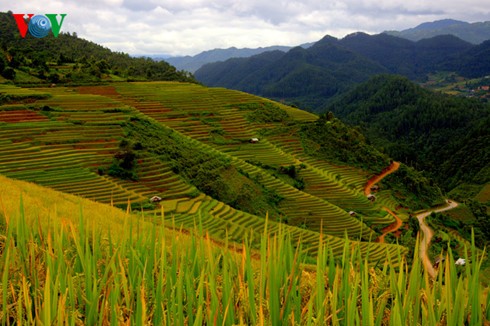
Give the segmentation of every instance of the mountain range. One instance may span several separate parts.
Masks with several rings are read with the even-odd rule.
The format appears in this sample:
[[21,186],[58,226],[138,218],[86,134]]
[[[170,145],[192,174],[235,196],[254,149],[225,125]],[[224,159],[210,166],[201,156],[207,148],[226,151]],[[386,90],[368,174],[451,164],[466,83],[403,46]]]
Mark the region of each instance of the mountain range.
[[[412,41],[416,41],[441,35],[452,35],[472,44],[479,44],[490,38],[490,22],[483,22],[471,23],[450,19],[445,19],[432,22],[423,23],[416,27],[400,31],[386,31],[382,33],[407,39]],[[260,54],[264,52],[278,50],[284,52],[288,51],[293,47],[289,46],[266,46],[268,47],[250,48],[240,48],[232,47],[225,49],[219,48],[205,51],[193,56],[188,55],[184,56],[155,55],[150,57],[156,60],[164,60],[176,67],[177,69],[187,71],[193,73],[206,64],[221,61],[225,61],[231,58],[242,58]],[[314,42],[298,45],[304,48],[312,46]]]
[[202,52],[194,56],[171,57],[163,59],[180,70],[184,70],[193,73],[205,64],[213,62],[224,61],[231,58],[235,58],[248,57],[270,51],[279,51],[286,52],[292,48],[288,46],[268,46],[270,47],[250,48],[243,48],[239,49],[235,47],[231,47],[226,49],[215,49]]
[[426,79],[428,74],[440,71],[453,71],[465,77],[478,77],[490,74],[490,40],[476,46],[450,35],[443,35],[415,42],[386,34],[369,35],[364,33],[354,33],[342,39],[326,36],[307,49],[296,47],[285,53],[278,51],[267,52],[247,58],[235,58],[222,62],[207,64],[195,72],[196,79],[209,86],[220,86],[244,91],[267,97],[285,101],[317,112],[323,110],[333,97],[376,74],[385,73],[400,74],[413,80],[422,81]]

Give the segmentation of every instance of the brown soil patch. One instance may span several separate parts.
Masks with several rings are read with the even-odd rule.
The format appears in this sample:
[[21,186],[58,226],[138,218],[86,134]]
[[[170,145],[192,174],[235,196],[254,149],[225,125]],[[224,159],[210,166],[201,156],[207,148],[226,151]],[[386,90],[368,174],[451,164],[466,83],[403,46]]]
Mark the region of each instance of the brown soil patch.
[[0,122],[15,123],[21,122],[42,121],[50,121],[47,117],[36,112],[28,110],[13,110],[9,111],[0,111]]

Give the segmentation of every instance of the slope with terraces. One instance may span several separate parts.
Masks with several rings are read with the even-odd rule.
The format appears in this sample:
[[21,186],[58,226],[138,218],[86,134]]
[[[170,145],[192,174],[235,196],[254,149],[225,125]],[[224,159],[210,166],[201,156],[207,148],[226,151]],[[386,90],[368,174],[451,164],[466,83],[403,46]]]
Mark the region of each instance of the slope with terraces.
[[[0,92],[4,94],[17,94],[0,106],[0,173],[13,178],[35,182],[62,191],[122,207],[131,201],[133,207],[146,207],[150,196],[157,195],[163,199],[159,204],[171,216],[176,227],[192,228],[199,224],[215,238],[227,238],[239,242],[265,231],[265,217],[238,210],[203,193],[175,171],[171,163],[151,155],[138,156],[137,180],[120,179],[100,172],[110,165],[126,132],[124,123],[132,117],[138,117],[171,129],[192,144],[196,151],[206,151],[230,160],[232,165],[250,177],[260,181],[264,188],[276,192],[282,199],[278,206],[283,215],[280,221],[270,221],[268,231],[274,232],[281,228],[288,230],[295,241],[301,239],[306,249],[315,253],[322,231],[335,254],[342,252],[346,236],[353,241],[361,241],[363,251],[369,254],[369,260],[374,263],[388,253],[396,263],[405,248],[393,245],[368,242],[378,236],[367,223],[385,225],[393,221],[380,204],[367,201],[362,189],[372,173],[348,166],[341,166],[307,155],[297,134],[297,124],[312,122],[318,119],[315,115],[277,103],[272,104],[287,113],[285,121],[254,121],[251,117],[252,108],[267,105],[268,100],[240,92],[217,88],[208,88],[192,84],[163,82],[158,83],[123,83],[112,86],[77,87],[61,87],[31,90],[0,85]],[[294,166],[298,168],[298,175],[304,182],[304,187],[299,188],[283,180],[275,172],[281,167]],[[397,205],[388,195],[383,205],[393,208]],[[260,138],[258,143],[250,143],[250,138]],[[351,216],[350,211],[355,211],[357,216]]]

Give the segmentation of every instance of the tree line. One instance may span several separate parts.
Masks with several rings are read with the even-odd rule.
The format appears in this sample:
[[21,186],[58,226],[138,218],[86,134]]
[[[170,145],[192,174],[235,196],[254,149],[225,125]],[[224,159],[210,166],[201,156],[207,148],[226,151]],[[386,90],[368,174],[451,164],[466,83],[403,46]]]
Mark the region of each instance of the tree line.
[[[162,80],[195,82],[193,76],[187,72],[179,71],[165,61],[155,61],[149,58],[136,58],[121,52],[114,52],[109,49],[78,37],[77,33],[61,32],[57,38],[52,35],[39,39],[32,36],[28,33],[25,38],[21,38],[16,24],[11,12],[6,13],[0,13],[0,58],[0,73],[4,78],[19,82],[79,83],[90,82],[98,82],[106,80],[144,80],[153,81]],[[20,74],[29,78],[20,78]]]

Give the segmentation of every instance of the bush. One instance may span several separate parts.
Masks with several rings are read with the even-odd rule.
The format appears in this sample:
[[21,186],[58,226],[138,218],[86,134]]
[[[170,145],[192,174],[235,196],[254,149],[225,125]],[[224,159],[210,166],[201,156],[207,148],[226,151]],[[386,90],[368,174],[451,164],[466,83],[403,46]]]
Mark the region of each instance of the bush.
[[3,77],[10,80],[14,80],[16,76],[16,73],[14,69],[10,67],[8,67],[4,69],[2,73],[1,73]]

